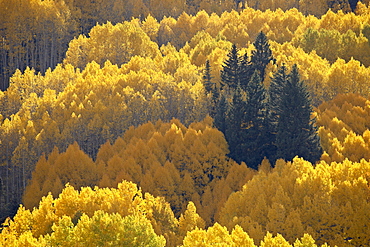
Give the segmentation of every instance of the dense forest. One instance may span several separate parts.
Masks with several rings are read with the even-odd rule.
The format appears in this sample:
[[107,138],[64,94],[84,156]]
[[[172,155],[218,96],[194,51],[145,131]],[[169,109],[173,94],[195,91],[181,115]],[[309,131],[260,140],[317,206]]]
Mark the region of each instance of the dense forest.
[[370,240],[370,7],[368,2],[341,0],[257,0],[245,1],[235,0],[100,0],[96,1],[50,0],[0,0],[0,217],[1,221],[0,246],[295,246],[366,246]]

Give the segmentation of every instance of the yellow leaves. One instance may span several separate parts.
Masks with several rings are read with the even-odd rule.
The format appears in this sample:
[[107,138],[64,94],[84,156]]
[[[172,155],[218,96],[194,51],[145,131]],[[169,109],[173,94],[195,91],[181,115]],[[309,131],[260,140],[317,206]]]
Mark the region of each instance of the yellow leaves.
[[369,147],[367,135],[369,117],[369,112],[368,101],[362,96],[354,94],[348,94],[346,95],[339,95],[332,100],[322,104],[317,110],[318,114],[317,124],[320,126],[319,133],[324,150],[327,152],[326,160],[328,160],[340,162],[347,158],[353,161],[360,161],[362,158],[369,159],[368,154]]
[[54,211],[53,198],[51,194],[48,194],[48,195],[42,198],[39,204],[39,208],[34,208],[32,212],[33,220],[32,224],[33,222],[32,232],[33,236],[38,238],[42,235],[51,231],[51,227],[54,221],[55,222],[57,218],[57,217],[54,213]]
[[[348,244],[347,239],[353,239],[358,238],[357,243],[368,240],[364,235],[367,230],[359,230],[361,223],[356,221],[357,217],[367,217],[365,212],[357,209],[369,207],[368,196],[367,174],[370,169],[370,162],[362,160],[360,164],[347,160],[341,163],[334,163],[328,164],[322,161],[314,167],[308,162],[301,159],[295,158],[292,163],[280,161],[269,173],[260,172],[244,186],[242,190],[231,194],[220,214],[220,223],[225,225],[230,229],[237,224],[241,225],[255,241],[263,240],[256,230],[260,225],[263,236],[268,231],[274,234],[282,234],[274,238],[268,235],[263,239],[264,244],[278,242],[282,244],[288,244],[287,240],[291,244],[305,233],[309,233],[319,244],[327,243],[331,245],[341,245]],[[305,237],[295,243],[299,246],[305,242],[311,246],[315,246],[313,242],[309,237]],[[343,235],[343,229],[347,229],[345,235]],[[255,225],[254,231],[252,225]]]
[[[207,217],[207,224],[211,224],[218,214],[218,210],[227,199],[232,190],[237,190],[255,174],[244,165],[238,165],[226,158],[227,144],[221,132],[211,127],[213,120],[208,118],[203,122],[193,123],[187,128],[174,118],[169,124],[159,121],[155,124],[149,123],[128,130],[122,138],[118,138],[113,145],[106,143],[100,148],[95,163],[81,151],[76,143],[68,147],[65,153],[59,153],[57,149],[47,158],[43,157],[38,163],[31,182],[25,193],[24,200],[28,207],[36,206],[38,198],[50,191],[57,197],[64,183],[68,182],[77,188],[88,185],[93,186],[98,184],[104,187],[114,186],[125,178],[139,184],[144,191],[148,191],[156,196],[164,196],[171,204],[172,208],[177,215],[184,212],[189,201],[195,201],[190,204],[181,221],[183,225],[193,225],[192,229],[196,226],[205,228],[205,223],[195,211],[195,205],[199,206],[199,211],[202,217]],[[150,205],[155,205],[161,202],[145,197],[151,202],[145,202],[135,185],[127,183],[118,185],[118,190],[122,191],[122,197],[127,199],[117,199],[111,200],[115,195],[112,189],[84,188],[79,192],[69,185],[65,188],[60,196],[53,202],[55,213],[59,217],[66,215],[72,218],[77,217],[80,211],[92,218],[95,211],[100,210],[110,213],[130,214],[138,211],[148,216],[151,220],[157,217]],[[157,233],[161,228],[164,233],[163,227],[174,216],[168,216],[162,224],[156,221],[160,225],[153,225]],[[173,242],[180,240],[171,233],[167,233],[166,238]],[[42,226],[51,227],[50,220]],[[183,237],[187,230],[183,230]]]
[[268,232],[261,243],[260,247],[272,247],[276,246],[287,247],[291,247],[291,246],[284,238],[281,234],[277,234],[276,238],[275,236],[274,238],[271,233]]
[[150,222],[146,218],[135,215],[127,216],[123,218],[118,214],[114,214],[110,215],[101,211],[96,211],[90,220],[86,215],[82,215],[74,230],[75,239],[70,242],[78,243],[85,246],[89,245],[98,246],[107,244],[115,246],[122,244],[124,245],[137,246],[144,244],[150,244],[153,246],[165,246],[165,240],[163,236],[159,237],[155,234]]
[[119,214],[109,214],[98,209],[91,218],[85,214],[80,217],[78,223],[74,226],[70,218],[66,216],[61,217],[58,223],[53,225],[53,233],[45,238],[54,246],[58,245],[67,246],[103,246],[107,245],[116,246],[122,245],[129,246],[139,246],[145,244],[150,244],[150,246],[165,246],[166,241],[163,236],[157,236],[154,231],[148,219],[142,216],[134,215],[123,217]]
[[[134,183],[124,181],[115,189],[104,189],[85,187],[78,191],[68,184],[57,199],[53,199],[51,195],[43,198],[38,208],[34,208],[32,212],[21,206],[13,220],[7,220],[6,227],[1,234],[0,244],[7,246],[45,246],[45,244],[69,246],[98,246],[104,243],[110,243],[116,246],[120,243],[129,246],[140,246],[145,243],[154,246],[164,246],[166,241],[164,237],[156,234],[162,234],[174,237],[173,231],[177,228],[178,223],[169,207],[168,203],[159,198],[155,198],[147,193],[144,198],[141,192]],[[22,245],[24,240],[34,244],[32,245]]]
[[[314,220],[309,228],[306,223],[319,214],[326,221],[323,227],[330,228],[326,233],[335,235],[332,242],[341,244],[337,233],[344,230],[338,227],[337,221],[347,222],[349,217],[343,216],[347,209],[356,220],[367,214],[364,199],[367,179],[360,169],[367,170],[368,164],[362,158],[369,159],[369,101],[357,95],[341,96],[319,108],[318,120],[323,145],[326,152],[322,159],[326,161],[314,167],[299,158],[288,164],[280,160],[272,171],[265,159],[258,173],[226,159],[227,144],[222,134],[211,126],[211,120],[189,124],[206,116],[206,100],[200,73],[205,60],[210,59],[214,81],[219,80],[219,70],[232,41],[240,46],[242,53],[250,51],[250,43],[260,30],[264,30],[272,41],[272,47],[278,64],[298,63],[303,78],[315,98],[315,103],[335,97],[339,93],[355,92],[367,97],[369,72],[359,61],[366,64],[369,48],[365,37],[366,7],[359,5],[362,16],[329,12],[320,19],[302,14],[296,10],[261,11],[248,8],[219,15],[202,11],[193,16],[181,12],[186,4],[182,1],[149,1],[156,18],[166,12],[180,18],[165,18],[160,22],[150,15],[142,22],[136,19],[114,25],[110,22],[94,27],[88,37],[80,36],[70,42],[64,65],[46,71],[44,75],[35,73],[38,69],[26,69],[23,73],[17,71],[7,92],[0,92],[0,102],[5,110],[1,114],[1,132],[2,156],[13,154],[12,164],[21,165],[30,171],[33,167],[33,159],[43,152],[47,155],[56,144],[64,153],[55,152],[39,160],[31,181],[25,193],[24,202],[27,208],[35,207],[42,196],[50,192],[56,197],[67,182],[76,187],[98,185],[105,187],[116,185],[124,179],[136,182],[146,191],[166,197],[177,215],[184,214],[180,226],[186,230],[189,224],[192,230],[203,223],[195,223],[195,204],[208,225],[218,219],[231,230],[238,223],[256,240],[262,240],[267,230],[275,234],[280,232],[291,243],[305,232],[315,233],[315,238],[322,233],[312,229],[320,224]],[[126,184],[120,193],[127,194],[129,198],[109,200],[117,193],[107,189],[81,189],[80,193],[68,186],[52,207],[51,196],[45,197],[40,208],[32,212],[38,225],[32,229],[35,236],[51,230],[51,222],[57,222],[52,212],[59,216],[68,215],[59,222],[62,229],[55,228],[54,232],[60,232],[59,240],[68,236],[80,217],[85,224],[80,226],[91,230],[93,223],[101,219],[103,228],[116,221],[115,211],[124,215],[139,211],[155,218],[154,210],[169,210],[167,206],[160,209],[154,209],[150,206],[161,204],[159,200],[143,199],[140,192]],[[95,4],[106,7],[101,15],[105,17],[128,12],[132,5],[133,13],[150,12],[142,1],[106,3],[100,1]],[[299,47],[299,38],[310,27],[313,35],[323,35],[314,52],[306,53]],[[205,1],[193,2],[205,9],[221,13],[222,8],[230,8],[234,1]],[[300,1],[301,10],[318,14],[328,7],[321,1]],[[291,1],[266,1],[258,3],[262,9],[281,7],[285,10],[296,5]],[[240,227],[234,230],[239,237],[224,240],[239,246],[250,242]],[[83,152],[95,157],[99,146],[108,140],[112,142],[132,125],[140,127],[132,128],[112,146],[109,142],[100,148],[95,162]],[[357,225],[350,229],[348,235],[366,239],[366,233]],[[39,13],[45,13],[54,5],[53,1],[35,1],[44,9]],[[266,236],[265,246],[276,242],[285,243],[281,237]],[[140,125],[149,121],[168,121],[174,117],[180,118],[184,125],[177,120],[171,122]],[[230,235],[216,225],[214,234]],[[221,214],[218,209],[234,190]],[[299,207],[304,204],[308,211],[316,205],[318,209],[305,213]],[[319,57],[320,51],[325,53],[333,64]],[[325,209],[333,205],[333,211],[325,217]],[[165,236],[172,241],[176,233],[172,231]],[[159,231],[164,226],[152,222],[155,230]],[[312,243],[307,237],[296,245]],[[268,73],[276,69],[276,64],[269,64]],[[39,17],[49,21],[54,13]],[[24,230],[23,240],[29,237],[32,246],[28,230]],[[347,197],[352,201],[343,206],[341,202]],[[84,208],[84,216],[79,212],[79,202]],[[327,164],[332,161],[345,162],[341,165],[332,162],[330,169]],[[155,41],[166,45],[159,49]],[[88,236],[86,241],[94,242],[94,237]],[[76,140],[84,151],[75,144],[69,145]],[[123,15],[113,17],[118,22]],[[99,18],[90,15],[92,22]],[[133,198],[135,206],[128,206]],[[103,209],[108,213],[94,213]],[[344,158],[363,163],[352,163]],[[360,215],[355,215],[356,210],[362,210]],[[127,206],[120,208],[118,201]],[[92,5],[87,7],[91,15]],[[236,192],[246,183],[243,190]],[[336,60],[339,53],[342,58]]]
[[[315,240],[308,234],[304,234],[304,236],[299,240],[298,238],[294,243],[294,247],[317,247],[316,243],[315,245]],[[323,246],[325,246],[324,244]]]
[[342,59],[338,59],[332,66],[329,73],[328,82],[328,86],[331,90],[331,98],[338,94],[342,93],[354,93],[359,94],[366,97],[368,96],[368,92],[363,89],[367,87],[369,75],[370,75],[368,70],[356,60],[352,59],[347,63]]
[[124,22],[113,25],[109,22],[106,24],[96,26],[89,32],[89,38],[80,36],[79,38],[72,41],[65,60],[64,63],[71,63],[76,67],[83,68],[90,62],[95,61],[102,66],[106,60],[110,60],[114,64],[120,65],[130,60],[130,58],[136,55],[153,58],[159,55],[158,47],[157,44],[150,40],[149,36],[133,21],[131,22]]
[[189,232],[196,229],[197,228],[204,229],[205,227],[205,223],[203,219],[196,213],[196,208],[193,202],[190,201],[187,206],[187,208],[184,213],[180,216],[179,223],[179,231],[181,235],[185,236],[187,232]]
[[69,246],[72,237],[71,236],[73,229],[74,225],[70,217],[68,216],[63,215],[63,216],[59,218],[59,219],[52,227],[52,231],[51,235],[48,239],[48,242],[53,246],[59,246],[57,245],[64,246]]
[[240,226],[236,226],[232,231],[230,235],[226,228],[217,223],[215,225],[205,230],[200,229],[196,228],[196,229],[188,233],[183,242],[183,247],[190,246],[200,247],[217,246],[235,246],[246,247],[253,247],[255,246],[252,239],[248,235],[247,233],[243,232]]

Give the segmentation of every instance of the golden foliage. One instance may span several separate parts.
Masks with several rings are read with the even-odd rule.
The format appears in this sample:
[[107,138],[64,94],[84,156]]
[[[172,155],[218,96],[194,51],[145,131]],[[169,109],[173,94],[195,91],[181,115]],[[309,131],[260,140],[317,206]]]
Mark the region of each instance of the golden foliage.
[[[6,246],[69,245],[99,245],[97,238],[114,244],[134,226],[137,234],[147,234],[143,242],[152,238],[153,244],[164,245],[163,234],[167,245],[179,245],[185,235],[184,246],[193,245],[203,237],[209,246],[215,243],[239,246],[273,245],[315,246],[327,242],[334,245],[352,244],[361,245],[369,241],[365,226],[369,211],[367,186],[370,135],[369,126],[369,50],[370,28],[369,7],[359,2],[356,14],[350,12],[347,2],[301,1],[297,7],[295,1],[250,1],[248,6],[236,5],[232,0],[212,1],[207,0],[185,1],[132,0],[92,1],[0,1],[0,16],[4,17],[0,25],[0,73],[7,78],[13,73],[8,91],[0,91],[0,190],[1,207],[11,207],[11,202],[19,202],[25,188],[24,203],[31,211],[20,206],[18,213],[1,234]],[[218,83],[224,59],[232,44],[237,44],[242,54],[252,52],[252,42],[260,31],[267,33],[276,62],[268,65],[267,74],[271,75],[280,64],[297,65],[317,107],[317,121],[324,153],[321,163],[314,167],[298,158],[289,164],[279,160],[276,168],[270,169],[265,160],[257,175],[245,166],[227,159],[227,144],[221,133],[212,127],[211,119],[206,117],[210,103],[202,84],[202,72],[205,61],[210,60],[213,81]],[[135,186],[122,180],[134,181],[145,191],[164,198],[171,203],[172,211],[164,199],[142,194]],[[56,200],[48,192],[57,197],[66,183],[82,190],[78,191],[68,185]],[[100,224],[104,232],[95,232],[95,225]],[[91,189],[95,184],[106,189]],[[65,57],[64,63],[52,68]],[[231,233],[215,221],[227,226]],[[119,185],[119,189],[107,189]],[[212,225],[208,230],[200,229]]]
[[346,159],[356,162],[358,162],[362,159],[370,160],[370,149],[369,140],[370,118],[369,120],[370,113],[369,100],[357,94],[340,94],[330,101],[325,102],[318,107],[317,125],[319,126],[319,133],[323,149],[326,153],[323,155],[322,159],[328,162],[334,161],[339,162],[343,161]]
[[[194,212],[194,203],[197,207],[200,214],[208,224],[213,222],[221,205],[225,202],[231,191],[240,189],[242,185],[252,177],[255,172],[244,165],[237,164],[226,157],[228,151],[227,144],[222,133],[212,127],[212,118],[206,118],[203,122],[193,123],[187,128],[174,118],[169,124],[159,121],[155,124],[149,123],[130,129],[112,145],[108,142],[101,147],[94,162],[85,154],[81,151],[76,143],[68,147],[65,153],[59,153],[56,148],[46,159],[43,155],[37,164],[31,180],[25,191],[23,202],[28,209],[37,205],[38,201],[50,191],[57,196],[63,188],[63,184],[68,183],[77,188],[98,185],[104,187],[114,187],[124,179],[135,182],[144,190],[156,196],[164,196],[169,203],[177,216],[184,212],[182,223],[184,229],[205,225],[201,222],[191,223]],[[183,229],[183,234],[187,233]]]
[[[236,225],[240,225],[257,243],[262,240],[267,244],[268,235],[264,237],[268,231],[274,234],[281,234],[280,238],[284,237],[291,244],[306,233],[310,234],[317,244],[326,244],[341,246],[348,244],[360,245],[368,242],[369,230],[363,227],[366,221],[370,205],[368,201],[369,194],[368,179],[370,168],[370,163],[364,160],[358,163],[346,160],[341,163],[327,163],[323,161],[314,167],[310,163],[296,157],[292,162],[277,161],[276,166],[269,172],[261,171],[245,184],[241,191],[231,194],[220,214],[220,223],[226,226],[230,230]],[[285,240],[280,240],[286,245],[290,246]]]
[[[167,237],[169,243],[176,240],[176,235],[178,223],[167,203],[160,198],[156,198],[148,194],[143,195],[136,185],[130,182],[124,181],[115,188],[108,189],[84,187],[79,191],[67,184],[59,196],[53,200],[51,193],[41,200],[39,206],[30,211],[21,206],[13,220],[7,220],[1,233],[0,244],[4,246],[103,246],[107,244],[114,246],[142,246],[143,244],[153,246],[165,246]],[[25,238],[29,242],[34,245],[24,245]]]

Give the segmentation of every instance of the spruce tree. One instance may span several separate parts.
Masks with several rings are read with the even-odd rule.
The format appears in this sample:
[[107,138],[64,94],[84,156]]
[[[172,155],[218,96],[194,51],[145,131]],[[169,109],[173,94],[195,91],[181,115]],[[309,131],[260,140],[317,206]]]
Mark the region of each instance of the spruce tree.
[[276,159],[276,139],[277,127],[279,119],[280,108],[281,102],[281,96],[283,93],[285,87],[288,80],[288,75],[286,66],[283,64],[273,76],[269,87],[268,98],[268,102],[267,121],[268,129],[266,133],[267,137],[269,141],[266,145],[266,157],[270,160],[271,164],[274,164]]
[[241,88],[245,91],[249,90],[247,88],[247,87],[252,76],[254,71],[251,65],[251,63],[247,54],[247,52],[241,59],[240,64],[239,73],[239,81]]
[[283,88],[277,113],[279,117],[278,118],[276,137],[276,145],[277,149],[276,156],[278,158],[282,158],[286,160],[291,160],[296,156],[302,157],[310,162],[314,163],[320,159],[322,152],[319,139],[315,125],[315,119],[311,118],[312,112],[311,99],[305,86],[300,79],[297,67],[298,66],[294,65],[288,79],[286,84]]
[[217,86],[214,82],[212,82],[211,70],[211,66],[210,65],[209,60],[207,60],[205,66],[205,68],[203,74],[203,83],[205,90],[205,92],[209,100],[209,107],[208,112],[209,110],[209,115],[214,118],[216,114],[218,101],[219,99],[219,90]]
[[263,32],[260,32],[256,38],[255,42],[253,44],[255,48],[256,49],[252,51],[251,62],[253,70],[257,70],[262,81],[264,81],[265,77],[265,70],[270,61],[274,61],[268,40],[266,36]]
[[233,44],[232,48],[228,55],[226,60],[224,63],[223,68],[221,72],[221,90],[227,87],[230,89],[236,89],[237,86],[239,82],[240,68],[240,58],[238,54],[238,50],[235,44]]
[[257,71],[255,71],[252,76],[247,88],[247,102],[244,121],[242,129],[244,133],[241,135],[244,139],[243,143],[242,145],[245,153],[245,157],[243,159],[249,167],[257,169],[259,165],[263,159],[265,155],[266,143],[269,141],[266,138],[267,125],[266,118],[266,110],[267,106],[266,101],[266,91]]
[[207,94],[213,91],[214,83],[210,80],[212,80],[211,71],[211,67],[208,59],[205,64],[205,67],[203,75],[203,83]]
[[251,168],[257,169],[265,155],[266,131],[266,94],[265,89],[257,72],[255,72],[247,86],[247,93],[239,85],[233,93],[232,102],[230,105],[228,112],[228,117],[226,126],[225,137],[229,145],[230,152],[229,156],[237,162],[244,162]]
[[246,155],[244,145],[245,140],[244,136],[245,132],[244,125],[245,127],[247,105],[246,96],[246,92],[238,85],[234,92],[233,91],[232,101],[229,107],[229,116],[226,130],[225,137],[229,145],[230,152],[229,156],[238,162],[244,161],[246,159]]
[[217,103],[217,109],[216,113],[214,117],[214,123],[216,128],[225,134],[226,133],[228,122],[229,124],[228,117],[228,103],[223,93],[222,95],[221,93],[220,98]]

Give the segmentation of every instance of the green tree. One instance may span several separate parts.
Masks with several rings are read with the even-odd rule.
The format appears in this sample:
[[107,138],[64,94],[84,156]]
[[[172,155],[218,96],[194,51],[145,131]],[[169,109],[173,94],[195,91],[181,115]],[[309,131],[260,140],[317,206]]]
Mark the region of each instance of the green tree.
[[252,66],[251,62],[247,53],[246,52],[242,58],[241,57],[240,72],[239,79],[241,88],[245,91],[249,90],[247,88],[247,87],[251,78],[253,74],[254,70]]
[[277,129],[279,118],[279,114],[281,103],[281,96],[283,93],[284,88],[288,80],[288,74],[286,66],[282,65],[274,75],[273,74],[268,92],[268,110],[267,114],[268,128],[267,134],[270,141],[269,145],[266,149],[266,155],[273,164],[276,159],[276,137]]
[[274,61],[274,60],[267,37],[266,36],[263,32],[260,32],[257,37],[254,43],[253,44],[255,48],[256,49],[252,51],[251,62],[253,70],[257,70],[262,81],[265,79],[265,70],[270,61]]
[[215,115],[214,120],[215,127],[225,134],[228,122],[227,120],[228,116],[228,103],[225,97],[226,96],[222,94],[221,93],[220,98],[217,104],[217,110]]
[[233,94],[232,101],[228,111],[229,113],[229,118],[225,121],[227,121],[225,135],[225,137],[229,145],[230,152],[229,156],[239,163],[245,160],[245,142],[246,140],[244,135],[245,133],[244,129],[247,116],[247,108],[246,91],[242,90],[239,84]]
[[210,63],[208,59],[205,64],[205,67],[203,77],[203,83],[207,94],[213,91],[214,86],[215,86],[213,82],[212,83],[211,68]]
[[227,57],[226,61],[224,63],[221,73],[221,84],[222,90],[225,86],[231,89],[236,89],[237,85],[238,87],[240,72],[240,66],[241,60],[238,54],[238,50],[235,44],[233,44],[232,48],[228,54]]
[[219,94],[219,89],[216,84],[212,81],[213,78],[211,74],[211,68],[209,60],[206,60],[205,67],[203,74],[203,83],[207,97],[209,101],[209,115],[213,117],[215,117],[217,109],[217,107],[216,107],[218,103],[220,92]]
[[265,155],[265,150],[269,141],[266,137],[267,125],[266,117],[267,107],[266,101],[267,97],[266,91],[263,84],[258,72],[255,71],[248,85],[247,89],[248,101],[247,105],[245,122],[243,124],[242,128],[245,133],[243,136],[244,138],[245,158],[244,160],[248,166],[257,169],[259,165],[263,159]]
[[294,65],[282,93],[280,105],[278,113],[279,119],[277,126],[276,140],[277,150],[277,158],[282,158],[286,160],[291,160],[297,155],[313,163],[320,159],[322,152],[319,138],[315,124],[315,119],[311,116],[313,111],[312,109],[310,96],[304,84],[300,79],[298,69],[296,65]]

